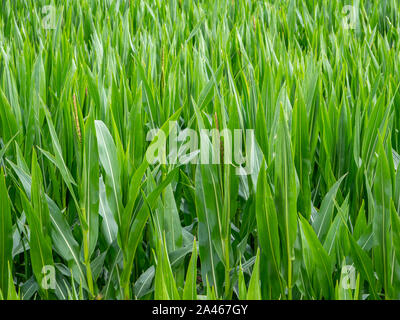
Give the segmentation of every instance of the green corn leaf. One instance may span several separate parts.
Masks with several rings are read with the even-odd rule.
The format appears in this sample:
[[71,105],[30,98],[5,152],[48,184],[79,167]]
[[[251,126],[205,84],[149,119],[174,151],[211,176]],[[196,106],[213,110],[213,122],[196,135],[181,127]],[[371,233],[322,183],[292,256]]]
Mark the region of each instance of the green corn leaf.
[[341,183],[346,176],[343,176],[335,183],[326,195],[321,203],[321,207],[313,222],[312,226],[319,239],[322,241],[324,240],[332,221],[333,212],[335,197]]
[[247,296],[247,300],[261,300],[260,278],[260,254],[258,250],[256,257],[256,260],[254,265],[252,274],[250,279]]
[[118,227],[121,228],[122,224],[122,217],[123,209],[121,189],[120,166],[117,157],[117,151],[112,137],[107,127],[102,121],[96,120],[95,123],[98,146],[99,158],[106,174],[105,184],[106,188],[107,203],[116,220]]
[[44,297],[48,298],[49,295],[47,283],[45,277],[47,268],[54,268],[54,265],[52,251],[52,244],[50,236],[50,221],[48,205],[43,192],[41,172],[36,159],[36,153],[33,151],[32,166],[32,176],[31,199],[31,204],[25,194],[21,192],[21,199],[30,229],[31,233],[29,242],[31,250],[30,252],[33,271],[43,293]]
[[99,166],[97,161],[98,157],[97,142],[96,140],[94,122],[90,117],[85,127],[84,152],[83,170],[82,179],[82,185],[80,193],[80,198],[83,203],[85,223],[89,228],[83,232],[87,234],[88,253],[89,259],[96,247],[98,235],[98,223],[99,201]]
[[[79,246],[72,233],[62,213],[55,203],[46,194],[46,199],[49,207],[51,224],[51,236],[53,244],[57,253],[61,255],[71,266],[76,281],[83,281],[84,288],[86,288],[85,277],[79,254]],[[21,168],[10,161],[9,163],[18,176],[29,199],[31,196],[31,189],[32,181],[30,176]]]
[[279,125],[277,134],[275,168],[275,200],[276,204],[279,227],[284,236],[283,241],[284,242],[285,254],[287,258],[287,282],[289,289],[289,299],[291,294],[292,278],[292,261],[294,258],[294,244],[297,232],[297,206],[296,202],[297,196],[297,190],[295,177],[296,173],[292,155],[291,145],[288,128],[282,106],[280,110]]
[[370,258],[365,251],[364,252],[351,235],[349,235],[350,243],[353,254],[352,256],[357,269],[362,274],[363,278],[367,280],[370,285],[371,293],[375,299],[380,299],[375,290],[378,280],[375,278],[373,266],[372,262]]
[[376,205],[373,218],[373,233],[378,245],[374,250],[375,251],[374,260],[379,275],[381,280],[387,291],[389,287],[389,234],[391,210],[390,205],[392,197],[392,185],[390,171],[388,162],[381,138],[379,136],[378,143],[378,153],[379,161],[376,170],[376,176],[374,184],[374,193],[375,205]]
[[261,168],[258,178],[256,200],[256,212],[257,228],[259,236],[259,241],[262,253],[261,260],[267,264],[268,274],[268,278],[265,278],[265,285],[263,280],[263,286],[267,286],[272,288],[278,296],[281,290],[280,267],[280,261],[281,257],[280,252],[280,240],[277,215],[272,195],[267,180],[264,162]]
[[300,220],[302,233],[303,242],[305,246],[306,250],[308,250],[312,259],[311,262],[315,274],[309,274],[309,277],[316,277],[316,281],[317,285],[315,289],[318,293],[319,290],[323,294],[324,298],[328,299],[332,297],[334,288],[332,278],[333,266],[330,258],[320,242],[317,236],[312,228],[305,218],[300,216]]
[[183,296],[182,295],[183,300],[197,300],[197,261],[198,257],[197,252],[197,247],[196,240],[194,240],[192,254],[189,264],[184,287]]
[[245,282],[243,271],[241,264],[240,263],[238,282],[238,298],[241,300],[245,300],[247,297],[247,288]]
[[8,292],[8,270],[9,266],[12,266],[12,250],[13,246],[12,231],[12,226],[11,207],[6,184],[3,168],[1,168],[0,171],[0,238],[0,289],[6,296]]

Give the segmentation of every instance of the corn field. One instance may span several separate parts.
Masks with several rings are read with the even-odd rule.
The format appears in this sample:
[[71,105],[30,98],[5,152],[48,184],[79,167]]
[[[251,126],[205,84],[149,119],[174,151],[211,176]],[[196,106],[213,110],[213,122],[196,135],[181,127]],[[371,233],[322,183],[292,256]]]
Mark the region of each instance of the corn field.
[[21,300],[363,300],[400,299],[400,58],[400,3],[396,0],[262,0],[258,1],[126,0],[0,0],[0,300]]

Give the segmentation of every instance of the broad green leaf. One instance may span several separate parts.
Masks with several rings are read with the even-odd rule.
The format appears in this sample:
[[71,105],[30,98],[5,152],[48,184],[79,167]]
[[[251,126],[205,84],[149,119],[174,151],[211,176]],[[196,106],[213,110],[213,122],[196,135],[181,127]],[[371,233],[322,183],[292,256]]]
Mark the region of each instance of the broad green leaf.
[[145,295],[150,292],[152,283],[154,279],[155,273],[155,268],[156,267],[152,266],[146,270],[138,279],[135,283],[134,288],[134,294],[137,299],[141,298]]
[[325,196],[321,204],[320,210],[315,216],[314,220],[312,224],[314,230],[320,240],[324,241],[326,235],[332,222],[333,211],[335,198],[340,185],[343,180],[345,176],[343,176],[336,182]]
[[118,227],[121,228],[122,224],[122,217],[123,209],[121,187],[120,168],[117,156],[117,151],[112,137],[107,127],[102,121],[96,120],[95,123],[98,146],[99,158],[106,174],[105,181],[107,200],[108,205],[116,220]]
[[373,217],[373,230],[374,236],[377,242],[378,246],[374,248],[374,264],[381,280],[386,290],[389,289],[389,241],[389,234],[391,210],[390,205],[392,197],[392,184],[389,166],[385,151],[383,145],[382,139],[379,136],[378,141],[378,159],[376,171],[376,177],[374,183],[374,191],[375,209]]
[[254,265],[252,274],[250,280],[247,295],[247,300],[261,300],[260,278],[260,254],[258,250],[256,257],[256,260]]
[[375,299],[380,299],[375,290],[378,281],[376,278],[371,259],[365,251],[364,252],[351,235],[349,235],[350,244],[355,265],[358,271],[360,272],[364,279],[366,279],[370,285],[370,289],[371,293]]
[[30,238],[29,243],[31,248],[30,253],[33,271],[37,281],[39,284],[45,298],[49,297],[48,290],[49,288],[45,278],[47,268],[54,268],[54,265],[52,251],[52,244],[50,236],[50,218],[48,206],[43,190],[41,172],[37,163],[36,154],[37,153],[33,152],[32,163],[32,176],[31,199],[31,204],[25,194],[21,192],[21,199],[30,229]]
[[197,257],[198,259],[196,240],[194,240],[193,246],[192,257],[191,257],[187,271],[185,283],[184,287],[183,296],[182,295],[183,300],[196,300],[197,298]]
[[6,296],[8,292],[8,267],[12,265],[12,252],[13,246],[12,231],[12,227],[11,206],[7,190],[6,182],[3,170],[3,168],[0,168],[0,289]]
[[329,299],[333,297],[334,288],[332,278],[333,267],[331,259],[323,247],[314,231],[306,219],[300,216],[300,221],[302,233],[303,243],[305,246],[305,250],[309,251],[311,260],[312,269],[315,274],[309,274],[309,278],[315,277],[316,281],[316,287],[314,288],[316,292],[320,291],[325,299]]
[[263,286],[267,286],[273,288],[275,294],[279,296],[281,288],[280,269],[280,240],[277,215],[273,198],[267,180],[264,162],[261,168],[258,178],[256,198],[256,214],[258,237],[261,249],[261,261],[268,264],[268,277],[262,278]]
[[99,165],[97,161],[98,157],[97,142],[96,140],[94,123],[93,119],[90,117],[85,127],[84,148],[84,155],[82,177],[82,185],[80,188],[80,197],[84,211],[85,225],[89,228],[83,231],[86,236],[87,254],[87,259],[89,259],[96,247],[98,235],[98,231],[99,201],[100,201],[99,194]]

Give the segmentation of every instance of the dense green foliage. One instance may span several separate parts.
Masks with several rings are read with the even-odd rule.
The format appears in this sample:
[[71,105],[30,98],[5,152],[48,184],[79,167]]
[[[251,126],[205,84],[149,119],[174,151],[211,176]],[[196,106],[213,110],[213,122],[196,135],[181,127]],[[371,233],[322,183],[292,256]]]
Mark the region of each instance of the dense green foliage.
[[[356,10],[355,28],[347,28],[345,5],[357,5],[343,0],[213,1],[59,0],[0,0],[0,299],[400,299],[400,155],[400,13],[398,0],[359,0]],[[256,143],[254,149],[243,143],[243,152],[251,153],[252,172],[248,175],[237,175],[238,164],[149,164],[145,155],[151,142],[146,139],[149,130],[160,127],[164,135],[170,134],[168,123],[176,120],[180,129],[254,129]],[[50,14],[49,3],[56,7],[55,21]],[[221,139],[220,157],[226,153]],[[55,286],[49,285],[55,269]]]

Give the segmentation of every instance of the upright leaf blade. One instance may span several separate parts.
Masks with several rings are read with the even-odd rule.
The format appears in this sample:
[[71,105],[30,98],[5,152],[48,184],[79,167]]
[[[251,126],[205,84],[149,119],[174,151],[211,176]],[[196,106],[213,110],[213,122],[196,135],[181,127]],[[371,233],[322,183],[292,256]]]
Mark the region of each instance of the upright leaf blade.
[[4,296],[6,296],[8,292],[8,267],[12,265],[12,248],[13,250],[12,227],[11,208],[10,201],[8,195],[6,183],[3,168],[1,168],[0,171],[0,289]]

